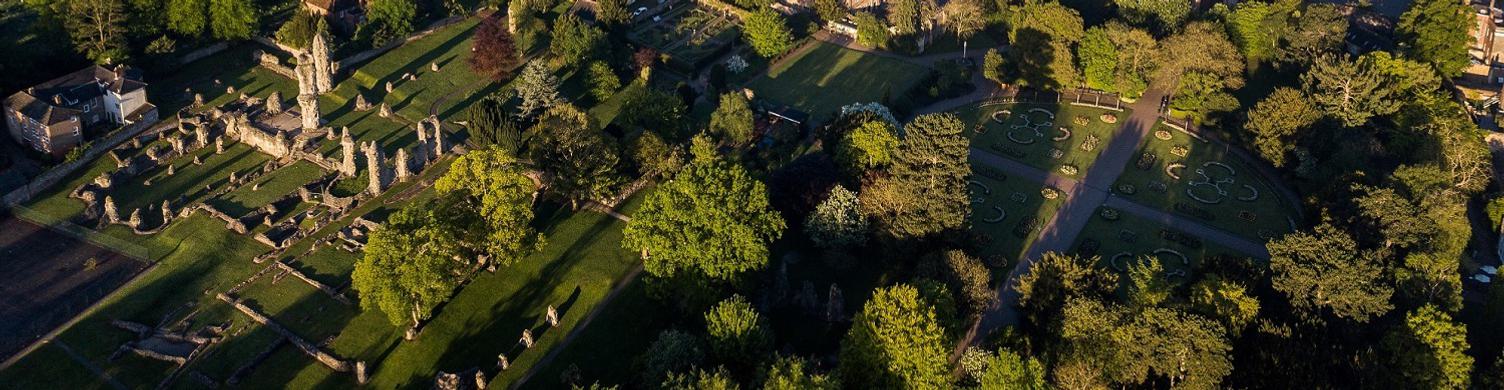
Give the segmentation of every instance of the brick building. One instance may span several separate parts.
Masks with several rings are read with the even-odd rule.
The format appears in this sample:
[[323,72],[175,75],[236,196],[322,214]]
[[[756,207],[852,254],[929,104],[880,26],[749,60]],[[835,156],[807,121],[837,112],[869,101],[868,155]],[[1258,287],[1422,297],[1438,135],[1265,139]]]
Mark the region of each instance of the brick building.
[[140,123],[152,123],[158,120],[157,107],[147,101],[146,90],[138,71],[123,65],[117,66],[112,70],[96,65],[50,80],[9,96],[3,102],[3,113],[9,133],[19,143],[53,156],[62,156],[85,140],[87,130],[112,128]]

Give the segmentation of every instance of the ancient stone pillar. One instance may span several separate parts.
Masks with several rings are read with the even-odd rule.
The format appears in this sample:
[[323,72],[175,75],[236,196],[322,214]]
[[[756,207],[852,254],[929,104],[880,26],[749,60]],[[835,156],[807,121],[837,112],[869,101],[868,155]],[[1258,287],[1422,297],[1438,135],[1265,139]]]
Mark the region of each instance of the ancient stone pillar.
[[347,128],[342,135],[340,141],[342,149],[342,159],[340,167],[340,172],[343,177],[354,177],[356,173],[356,161],[355,163],[356,145]]
[[172,218],[173,214],[169,200],[163,200],[161,207],[161,210],[163,222],[164,225],[168,223]]
[[392,93],[394,89],[394,85],[392,81],[387,81],[385,84],[385,90],[388,94]]
[[445,143],[443,137],[442,131],[436,126],[433,131],[434,149],[434,160],[442,157],[445,151]]
[[828,291],[828,299],[826,307],[825,319],[829,322],[841,321],[844,320],[844,313],[843,304],[844,300],[842,290],[836,284],[832,283]]
[[547,323],[552,327],[558,326],[559,321],[557,309],[552,305],[548,305],[545,318]]
[[533,347],[534,341],[533,336],[530,329],[523,329],[519,342],[523,345],[525,349]]
[[355,99],[355,105],[354,109],[358,111],[367,111],[372,108],[370,103],[364,97],[364,93],[357,93],[357,97]]
[[279,91],[274,91],[266,98],[266,111],[271,114],[281,114],[284,110],[282,98]]
[[391,116],[392,113],[390,108],[387,104],[383,102],[380,106],[378,113],[379,116],[383,118],[387,118]]
[[197,147],[207,147],[209,144],[209,134],[207,126],[199,126],[195,128],[195,135],[197,143]]
[[141,210],[138,208],[133,210],[131,214],[127,223],[130,227],[134,229],[139,227],[142,223]]
[[380,150],[374,142],[369,142],[364,145],[363,149],[367,162],[368,178],[368,191],[372,196],[379,195],[384,188],[384,183],[382,182],[381,155]]
[[504,353],[497,356],[498,360],[497,366],[499,370],[504,371],[509,368],[510,364],[508,359]]
[[321,122],[318,104],[317,96],[312,94],[305,93],[299,95],[298,99],[301,111],[302,125],[304,129],[315,129],[319,127]]
[[334,84],[332,80],[335,69],[335,65],[331,62],[330,57],[329,48],[327,44],[327,32],[320,32],[315,34],[309,48],[313,68],[315,93],[320,94],[328,92],[332,90]]
[[367,383],[369,379],[369,375],[367,369],[365,361],[356,361],[354,369],[356,377],[357,384],[363,385]]
[[404,182],[411,178],[410,160],[405,148],[397,151],[394,162],[396,179],[399,182]]
[[222,154],[224,151],[224,138],[220,137],[215,139],[216,154]]
[[438,72],[441,70],[440,69],[439,65],[435,62],[431,62],[430,70],[433,72]]
[[118,223],[120,220],[117,207],[111,196],[106,195],[103,202],[104,214],[108,223]]

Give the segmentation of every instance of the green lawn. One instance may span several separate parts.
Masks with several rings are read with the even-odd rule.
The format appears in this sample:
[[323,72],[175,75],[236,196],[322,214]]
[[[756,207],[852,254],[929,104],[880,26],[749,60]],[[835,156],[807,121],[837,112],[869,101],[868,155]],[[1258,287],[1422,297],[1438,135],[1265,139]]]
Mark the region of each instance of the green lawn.
[[1038,238],[1040,228],[1049,221],[1065,202],[1064,191],[1057,191],[1060,195],[1055,199],[1047,199],[1042,195],[1043,185],[1023,178],[1009,176],[976,164],[977,174],[971,178],[977,183],[969,186],[973,195],[971,227],[991,239],[983,251],[983,255],[996,255],[1012,261],[1019,258],[1034,240]]
[[755,91],[757,97],[793,106],[808,113],[817,120],[836,113],[841,106],[856,103],[880,102],[886,97],[896,100],[931,71],[927,68],[903,61],[847,49],[829,43],[817,43],[814,48],[769,69],[767,74],[753,80],[745,86]]
[[[458,114],[462,108],[458,105],[475,90],[486,86],[488,80],[474,72],[467,63],[471,46],[471,38],[481,20],[473,17],[441,29],[426,37],[406,44],[353,69],[348,78],[337,86],[333,94],[338,99],[334,102],[339,105],[352,104],[357,91],[364,93],[367,100],[375,105],[385,101],[396,114],[413,121],[428,118],[431,106],[442,119]],[[384,90],[387,81],[393,82],[395,89],[390,95]],[[409,81],[400,79],[408,72],[418,79]],[[437,63],[441,69],[437,72],[432,72],[429,65]],[[441,97],[450,94],[454,96],[438,104]]]
[[[1102,216],[1100,207],[1080,234],[1073,246],[1079,254],[1099,256],[1101,266],[1114,269],[1118,266],[1124,266],[1140,256],[1157,256],[1167,270],[1183,270],[1189,272],[1197,268],[1201,261],[1213,256],[1228,256],[1247,257],[1242,254],[1190,235],[1155,221],[1120,212],[1118,220],[1108,220]],[[1188,236],[1189,240],[1176,241],[1165,238],[1166,231]],[[1114,256],[1124,253],[1130,256],[1116,266],[1110,264]],[[1186,256],[1189,263],[1184,263],[1180,257],[1167,252],[1154,253],[1163,248]],[[1096,249],[1091,250],[1087,242],[1095,242]]]
[[[514,366],[500,376],[497,384],[505,384],[522,374],[604,297],[613,284],[637,264],[636,255],[620,248],[622,222],[595,212],[575,212],[550,204],[538,218],[550,243],[541,253],[495,273],[483,273],[460,291],[424,328],[416,341],[401,341],[402,327],[392,326],[380,311],[360,312],[342,322],[343,328],[328,346],[332,352],[347,358],[378,362],[370,387],[381,388],[422,386],[428,384],[436,370],[457,371],[479,366],[494,374],[497,353],[506,353]],[[272,387],[345,387],[353,384],[349,375],[338,375],[309,359],[287,359],[289,365],[266,369],[275,377],[257,382]],[[560,327],[549,329],[542,319],[547,305],[555,305],[561,314]],[[304,305],[300,309],[282,314],[294,321],[331,305]],[[516,342],[523,328],[532,328],[537,344],[525,351]]]
[[271,203],[288,195],[296,195],[298,188],[308,184],[324,176],[325,172],[318,166],[306,161],[301,160],[260,177],[237,189],[209,201],[218,208],[232,215],[241,215]]
[[[1146,205],[1195,218],[1210,225],[1256,241],[1290,232],[1295,203],[1285,199],[1250,165],[1228,151],[1225,145],[1197,140],[1160,123],[1144,143],[1112,188],[1113,193]],[[1181,177],[1176,179],[1166,172],[1166,167],[1178,163],[1185,167],[1172,170]],[[1140,161],[1145,152],[1155,156],[1153,163],[1140,166]],[[1204,183],[1209,179],[1215,183],[1231,180],[1218,186]],[[1168,141],[1159,138],[1167,133],[1171,136]]]
[[[1109,113],[1124,120],[1130,113],[1065,104],[1011,104],[968,108],[955,112],[967,124],[974,146],[1052,173],[1067,177],[1080,178],[1106,149],[1120,124],[1103,122],[1102,115]],[[1059,142],[1052,139],[1067,135],[1059,128],[1067,128],[1071,134]],[[1064,166],[1075,166],[1076,174],[1068,174]],[[1060,154],[1058,158],[1051,157],[1057,148]]]

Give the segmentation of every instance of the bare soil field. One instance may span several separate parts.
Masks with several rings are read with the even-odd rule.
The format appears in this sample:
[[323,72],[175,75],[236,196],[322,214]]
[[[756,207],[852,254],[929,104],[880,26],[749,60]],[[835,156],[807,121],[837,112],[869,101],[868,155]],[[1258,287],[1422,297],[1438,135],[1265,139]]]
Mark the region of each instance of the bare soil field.
[[0,216],[0,359],[6,359],[49,331],[63,323],[121,285],[146,267],[146,263],[18,218]]

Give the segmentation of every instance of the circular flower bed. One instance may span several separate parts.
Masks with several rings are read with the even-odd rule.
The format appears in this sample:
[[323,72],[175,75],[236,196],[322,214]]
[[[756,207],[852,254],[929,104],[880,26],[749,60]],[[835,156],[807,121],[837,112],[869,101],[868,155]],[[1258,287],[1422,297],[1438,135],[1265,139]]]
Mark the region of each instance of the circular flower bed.
[[1113,113],[1103,113],[1099,118],[1102,122],[1106,123],[1111,124],[1117,123],[1118,119],[1117,115]]
[[1099,213],[1102,218],[1109,221],[1115,221],[1120,218],[1120,214],[1118,210],[1111,208],[1103,207]]
[[1156,130],[1153,135],[1158,139],[1167,141],[1171,139],[1173,135],[1169,131],[1163,130]]
[[1129,184],[1122,184],[1118,186],[1118,192],[1122,193],[1126,195],[1132,195],[1136,193],[1136,186]]
[[1041,190],[1041,196],[1046,199],[1055,199],[1060,198],[1061,194],[1059,190],[1051,187],[1046,187]]
[[1072,123],[1080,126],[1084,126],[1089,124],[1089,119],[1084,116],[1077,116],[1072,119]]
[[1068,165],[1063,165],[1059,168],[1060,172],[1066,175],[1076,175],[1079,171],[1076,166],[1067,164]]

